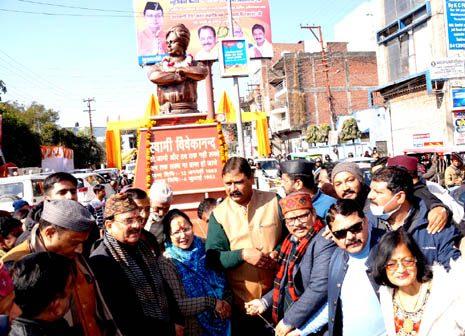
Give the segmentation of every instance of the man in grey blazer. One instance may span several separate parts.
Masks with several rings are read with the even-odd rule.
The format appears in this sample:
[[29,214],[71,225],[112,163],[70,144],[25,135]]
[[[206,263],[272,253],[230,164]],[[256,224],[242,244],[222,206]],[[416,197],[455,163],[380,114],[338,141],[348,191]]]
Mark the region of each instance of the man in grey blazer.
[[253,300],[245,304],[246,312],[251,315],[261,314],[271,309],[273,321],[276,325],[276,335],[283,336],[295,329],[302,328],[309,319],[318,313],[327,301],[328,265],[336,245],[330,240],[326,240],[322,235],[324,224],[316,215],[312,202],[312,197],[309,193],[297,192],[289,195],[280,201],[281,206],[287,227],[290,233],[283,243],[281,247],[278,259],[279,268],[274,281],[274,288],[264,295],[261,299]]

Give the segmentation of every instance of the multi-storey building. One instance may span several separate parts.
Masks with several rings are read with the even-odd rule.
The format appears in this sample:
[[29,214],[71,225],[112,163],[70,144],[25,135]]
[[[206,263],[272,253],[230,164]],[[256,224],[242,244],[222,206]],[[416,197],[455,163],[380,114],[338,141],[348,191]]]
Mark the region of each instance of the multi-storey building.
[[[269,82],[275,87],[275,94],[271,100],[270,127],[275,139],[275,149],[290,152],[296,149],[302,135],[310,124],[334,124],[338,116],[349,114],[369,107],[368,92],[378,85],[376,58],[375,52],[347,52],[347,43],[341,42],[328,42],[326,48],[327,67],[324,64],[321,52],[303,52],[285,53],[270,69]],[[326,81],[325,71],[329,73]]]
[[[462,21],[465,14],[465,0],[377,0],[381,15],[377,35],[377,49],[378,73],[380,85],[371,95],[373,100],[381,101],[386,107],[392,123],[391,150],[395,155],[413,147],[435,145],[458,145],[465,144],[465,128],[459,125],[464,120],[460,111],[461,95],[465,97],[465,68],[464,64],[465,26]],[[454,107],[452,96],[456,98]]]

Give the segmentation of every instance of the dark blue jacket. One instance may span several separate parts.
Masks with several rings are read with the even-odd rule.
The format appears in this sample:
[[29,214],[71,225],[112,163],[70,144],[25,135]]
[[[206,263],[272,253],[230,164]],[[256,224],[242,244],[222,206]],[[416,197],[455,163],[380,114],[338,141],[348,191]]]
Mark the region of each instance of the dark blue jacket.
[[[299,264],[294,267],[293,272],[293,280],[297,295],[299,295],[299,299],[296,301],[285,311],[283,320],[285,324],[290,325],[298,329],[323,306],[327,299],[328,270],[329,262],[336,246],[332,240],[327,240],[322,236],[323,228],[311,241],[307,247],[306,251]],[[268,308],[272,306],[272,298],[273,290],[270,290],[263,298],[267,303]]]
[[[339,248],[335,250],[329,265],[328,288],[328,330],[329,336],[338,336],[342,335],[343,318],[342,317],[342,304],[340,297],[342,286],[348,267],[349,253],[345,250]],[[379,285],[376,284],[372,276],[372,267],[377,250],[375,246],[384,233],[384,230],[375,229],[371,229],[370,248],[370,253],[366,261],[367,271],[367,275],[377,296],[379,297]],[[365,303],[361,302],[362,306]]]
[[329,209],[337,200],[334,198],[324,193],[319,189],[318,188],[316,193],[312,198],[312,203],[315,209],[318,216],[324,220],[326,220],[326,216]]
[[[458,229],[449,221],[446,226],[441,232],[433,234],[428,233],[427,229],[428,223],[428,210],[424,202],[423,200],[412,202],[411,212],[402,226],[407,232],[411,234],[413,238],[420,248],[425,256],[426,262],[430,265],[436,262],[442,265],[449,270],[450,259],[456,259],[461,255],[460,251],[454,247],[455,242],[460,239],[460,235]],[[367,216],[372,227],[387,230],[385,222],[381,221],[370,212],[368,212]]]

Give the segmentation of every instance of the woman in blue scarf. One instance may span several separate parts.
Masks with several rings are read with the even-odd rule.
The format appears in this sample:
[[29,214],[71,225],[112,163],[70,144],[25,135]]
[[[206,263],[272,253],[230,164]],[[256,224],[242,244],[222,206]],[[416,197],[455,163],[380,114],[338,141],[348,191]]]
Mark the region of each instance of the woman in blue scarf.
[[[193,226],[187,215],[181,211],[175,209],[169,211],[163,219],[163,226],[166,250],[164,255],[167,263],[172,263],[182,285],[182,295],[176,295],[176,290],[172,289],[174,283],[165,277],[173,292],[185,320],[184,335],[204,335],[227,336],[231,333],[229,319],[231,312],[231,306],[225,299],[226,293],[226,280],[223,274],[207,268],[205,262],[206,255],[204,242],[193,234]],[[188,307],[197,306],[197,309],[190,309],[191,313],[197,312],[190,316],[181,306],[187,302]],[[183,293],[188,299],[182,299]],[[166,274],[166,267],[162,267],[165,271]]]

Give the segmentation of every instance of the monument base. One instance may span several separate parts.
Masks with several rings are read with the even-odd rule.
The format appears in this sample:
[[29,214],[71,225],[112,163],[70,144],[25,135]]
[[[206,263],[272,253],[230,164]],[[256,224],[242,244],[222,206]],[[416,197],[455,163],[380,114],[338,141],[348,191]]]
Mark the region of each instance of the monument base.
[[219,198],[224,196],[224,191],[221,174],[222,167],[226,159],[225,154],[225,146],[220,124],[214,122],[210,123],[206,120],[207,114],[195,113],[197,114],[163,115],[151,117],[153,127],[139,129],[139,143],[134,185],[146,191],[155,180],[164,180],[170,185],[174,192],[174,199],[171,208],[177,208],[186,212],[190,218],[197,218],[197,209],[200,202],[207,197]]

